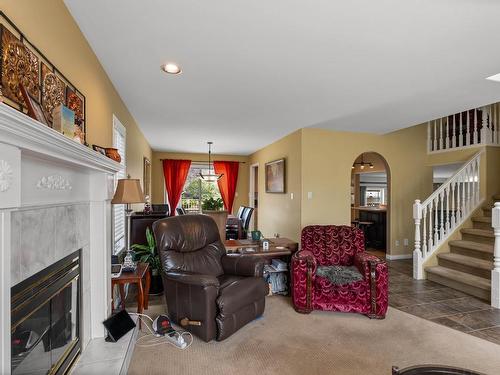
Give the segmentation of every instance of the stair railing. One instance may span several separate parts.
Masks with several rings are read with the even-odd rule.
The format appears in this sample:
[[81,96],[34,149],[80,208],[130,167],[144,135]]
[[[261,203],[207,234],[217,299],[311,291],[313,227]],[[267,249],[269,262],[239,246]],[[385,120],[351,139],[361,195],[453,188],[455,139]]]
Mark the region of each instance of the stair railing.
[[500,112],[497,104],[492,104],[480,108],[472,109],[452,115],[436,119],[428,122],[427,127],[428,152],[432,153],[464,148],[473,146],[490,145],[500,146],[500,139],[499,122]]
[[439,247],[469,216],[479,205],[481,201],[480,182],[480,167],[481,155],[484,149],[477,153],[423,202],[417,199],[413,206],[413,216],[415,223],[415,248],[413,254],[413,275],[415,279],[424,279],[423,264]]
[[494,246],[494,261],[493,268],[491,276],[491,306],[495,308],[500,309],[500,202],[496,202],[492,210],[492,225],[494,232],[495,239]]

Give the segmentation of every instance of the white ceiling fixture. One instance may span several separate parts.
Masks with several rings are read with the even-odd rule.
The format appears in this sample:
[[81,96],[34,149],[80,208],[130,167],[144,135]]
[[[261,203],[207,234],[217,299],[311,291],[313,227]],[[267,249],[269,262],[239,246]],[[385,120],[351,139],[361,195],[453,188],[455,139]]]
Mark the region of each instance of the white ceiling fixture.
[[165,72],[171,74],[175,74],[173,75],[179,74],[183,71],[182,70],[177,64],[170,62],[161,65],[161,69]]
[[486,78],[486,79],[491,81],[500,82],[500,73],[493,75]]
[[[218,154],[248,154],[300,128],[306,127],[378,133],[385,133],[500,100],[500,88],[483,78],[496,74],[500,65],[500,48],[495,48],[500,30],[500,1],[486,0],[354,0],[348,1],[302,0],[220,0],[215,2],[187,0],[142,1],[124,0],[64,0],[67,6],[116,88],[152,146],[156,150],[204,152],[203,141],[216,138]],[[166,79],[158,67],[168,56],[182,63],[182,79]]]

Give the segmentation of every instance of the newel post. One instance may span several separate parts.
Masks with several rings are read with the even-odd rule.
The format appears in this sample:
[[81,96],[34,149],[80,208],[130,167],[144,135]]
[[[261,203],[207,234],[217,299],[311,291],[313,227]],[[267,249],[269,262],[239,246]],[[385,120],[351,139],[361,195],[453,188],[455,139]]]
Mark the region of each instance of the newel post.
[[415,248],[413,254],[413,277],[420,280],[424,278],[423,271],[423,259],[421,249],[421,242],[420,225],[422,217],[422,206],[420,200],[416,199],[413,208],[413,216],[415,223]]
[[492,210],[492,225],[494,232],[495,239],[494,248],[494,261],[491,280],[491,305],[496,308],[500,308],[500,202],[496,202]]

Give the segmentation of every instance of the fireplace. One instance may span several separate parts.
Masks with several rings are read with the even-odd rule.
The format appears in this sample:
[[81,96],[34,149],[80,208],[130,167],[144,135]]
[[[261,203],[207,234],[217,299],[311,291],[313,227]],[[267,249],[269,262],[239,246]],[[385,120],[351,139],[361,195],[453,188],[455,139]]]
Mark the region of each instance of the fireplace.
[[12,287],[11,292],[11,374],[63,374],[69,369],[81,350],[80,329],[81,287],[81,250],[78,250]]

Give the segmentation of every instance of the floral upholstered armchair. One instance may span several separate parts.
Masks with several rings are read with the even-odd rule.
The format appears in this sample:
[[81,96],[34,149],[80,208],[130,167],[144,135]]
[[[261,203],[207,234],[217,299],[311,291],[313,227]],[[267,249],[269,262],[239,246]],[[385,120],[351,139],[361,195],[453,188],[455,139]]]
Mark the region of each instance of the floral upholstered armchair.
[[[366,253],[364,246],[364,233],[359,229],[347,226],[319,225],[305,227],[302,231],[301,238],[301,250],[292,257],[292,299],[295,310],[302,313],[309,313],[313,310],[325,310],[345,312],[354,312],[364,314],[371,318],[384,319],[388,305],[388,274],[386,262],[373,255]],[[359,280],[342,285],[334,284],[327,278],[316,274],[317,268],[323,266],[355,266],[355,271],[359,271],[360,275]]]

